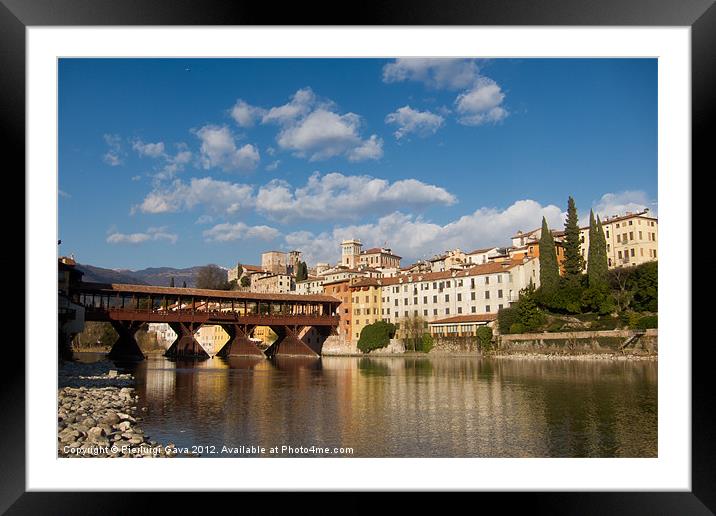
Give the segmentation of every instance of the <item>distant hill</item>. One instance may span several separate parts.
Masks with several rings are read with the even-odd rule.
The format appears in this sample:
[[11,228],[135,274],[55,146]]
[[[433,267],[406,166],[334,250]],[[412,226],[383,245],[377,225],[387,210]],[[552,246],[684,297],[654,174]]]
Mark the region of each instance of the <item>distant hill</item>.
[[83,281],[109,283],[123,283],[143,285],[165,286],[169,286],[173,276],[176,287],[181,287],[185,281],[187,287],[196,287],[196,277],[201,266],[195,266],[181,269],[166,267],[148,268],[136,271],[126,270],[116,270],[97,267],[85,264],[77,264],[77,268],[84,273]]

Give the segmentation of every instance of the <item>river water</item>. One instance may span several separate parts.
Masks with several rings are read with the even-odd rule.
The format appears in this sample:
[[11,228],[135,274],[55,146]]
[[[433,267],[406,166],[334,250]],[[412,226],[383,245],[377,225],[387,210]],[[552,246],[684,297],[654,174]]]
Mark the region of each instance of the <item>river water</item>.
[[657,362],[500,359],[469,357],[410,358],[324,357],[320,359],[283,358],[271,360],[215,357],[204,361],[175,361],[159,356],[134,364],[116,364],[121,370],[135,374],[140,407],[147,407],[140,425],[152,440],[198,451],[202,457],[338,456],[380,457],[657,457]]

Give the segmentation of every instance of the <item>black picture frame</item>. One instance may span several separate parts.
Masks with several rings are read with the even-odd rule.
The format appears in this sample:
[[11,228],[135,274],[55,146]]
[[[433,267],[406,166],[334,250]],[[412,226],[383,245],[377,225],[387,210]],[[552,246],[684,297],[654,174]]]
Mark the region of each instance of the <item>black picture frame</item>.
[[[280,8],[269,3],[178,0],[0,0],[0,120],[6,156],[12,156],[17,169],[25,168],[25,30],[27,26],[194,25],[427,25],[678,26],[691,26],[692,60],[692,171],[700,169],[704,175],[713,144],[707,135],[714,133],[714,95],[716,91],[716,8],[711,0],[492,0],[488,1],[444,0],[440,1],[406,0],[378,3],[344,4],[340,11],[337,3],[282,4]],[[515,508],[515,504],[524,506],[532,513],[567,514],[712,514],[716,509],[716,447],[711,401],[710,345],[692,346],[692,488],[691,492],[529,493],[482,493],[478,496]],[[145,512],[151,507],[137,496],[126,493],[53,493],[25,492],[25,367],[16,367],[2,372],[0,436],[0,511],[9,514],[81,514]],[[186,513],[192,501],[219,507],[212,493],[165,496],[144,493],[150,499],[161,496],[164,510],[177,503]],[[405,502],[404,511],[424,502],[417,494]],[[360,504],[345,500],[340,503],[342,508],[372,507],[370,503]],[[244,503],[261,502],[257,494],[240,493]],[[686,342],[677,343],[685,347],[691,345],[691,334]],[[352,499],[368,495],[350,492]],[[462,502],[452,499],[450,504],[455,507]],[[272,504],[270,514],[280,510]]]

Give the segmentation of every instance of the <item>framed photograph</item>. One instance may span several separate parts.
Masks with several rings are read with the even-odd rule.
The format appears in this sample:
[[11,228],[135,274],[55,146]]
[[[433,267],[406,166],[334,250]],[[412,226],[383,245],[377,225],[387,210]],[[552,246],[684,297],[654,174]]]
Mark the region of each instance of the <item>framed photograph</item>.
[[129,491],[528,491],[521,500],[540,512],[574,513],[588,504],[602,512],[708,514],[716,505],[705,351],[691,346],[691,168],[703,164],[713,109],[716,9],[708,2],[585,5],[554,1],[515,10],[493,3],[365,9],[347,26],[319,18],[260,12],[253,7],[154,3],[138,9],[108,1],[83,10],[76,2],[5,2],[1,5],[3,121],[19,164],[26,172],[27,228],[25,361],[8,370],[3,397],[5,412],[1,509],[17,514],[57,511],[57,503],[95,503],[98,512]]

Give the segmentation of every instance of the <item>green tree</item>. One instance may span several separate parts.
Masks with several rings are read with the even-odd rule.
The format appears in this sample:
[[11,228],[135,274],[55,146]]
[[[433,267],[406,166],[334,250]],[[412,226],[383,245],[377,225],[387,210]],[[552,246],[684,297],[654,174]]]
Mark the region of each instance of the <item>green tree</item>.
[[296,269],[296,281],[303,281],[307,279],[308,277],[308,270],[306,262],[298,262]]
[[362,353],[367,353],[374,349],[384,348],[390,343],[390,339],[395,336],[396,326],[381,320],[366,326],[362,329],[357,347]]
[[543,216],[541,235],[539,242],[539,254],[540,276],[541,291],[545,299],[551,299],[559,288],[559,271],[555,245],[553,235],[549,229],[545,218]]
[[182,288],[186,288],[187,286],[186,281],[183,281],[182,286]]
[[485,352],[490,351],[492,348],[493,333],[492,328],[486,325],[480,326],[477,330],[477,339],[480,351]]
[[197,274],[196,281],[196,287],[200,289],[229,290],[229,285],[226,271],[215,265],[211,264],[200,268]]
[[174,277],[171,277],[169,287],[174,288],[175,286],[175,282]]
[[589,242],[587,268],[588,283],[590,288],[600,290],[606,290],[608,287],[608,266],[606,248],[606,240],[601,223],[598,217],[595,221],[593,211],[590,210]]
[[571,283],[577,283],[581,277],[584,266],[584,261],[580,249],[580,231],[576,206],[571,195],[568,200],[567,218],[565,224],[564,252],[565,254],[564,266],[566,279]]
[[242,276],[240,280],[240,285],[245,288],[250,286],[251,282],[250,277],[248,276]]

